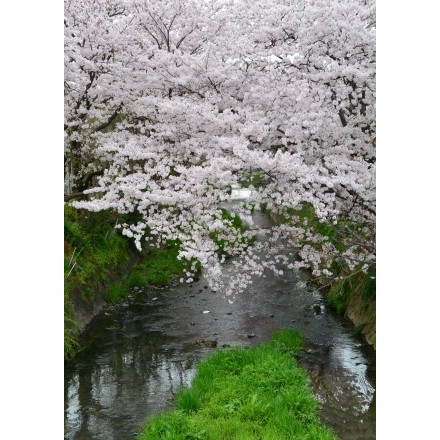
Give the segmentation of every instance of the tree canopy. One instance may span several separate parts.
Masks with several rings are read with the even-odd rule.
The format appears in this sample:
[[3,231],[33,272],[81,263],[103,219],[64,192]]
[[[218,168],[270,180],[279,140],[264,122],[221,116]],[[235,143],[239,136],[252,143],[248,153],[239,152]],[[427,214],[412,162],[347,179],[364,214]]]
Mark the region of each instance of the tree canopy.
[[[137,213],[136,221],[120,225],[123,234],[133,238],[139,250],[146,243],[160,247],[168,240],[177,240],[181,246],[180,258],[200,262],[212,287],[231,293],[239,291],[267,268],[280,272],[309,266],[316,276],[335,278],[334,262],[345,265],[352,272],[368,270],[375,262],[376,187],[375,182],[376,133],[375,114],[375,2],[371,0],[114,0],[65,0],[65,176],[73,187],[64,198],[76,207],[95,211],[113,209],[120,213]],[[252,211],[264,208],[284,220],[265,232],[232,227],[221,208],[234,185],[250,187],[250,199],[228,206],[230,212],[252,225]],[[221,272],[226,253],[219,252],[219,239],[241,270],[228,286],[222,286]],[[339,237],[333,241],[324,225],[332,225]],[[268,238],[254,242],[251,237],[259,232]],[[303,215],[307,208],[313,215]],[[188,271],[187,282],[194,275]]]

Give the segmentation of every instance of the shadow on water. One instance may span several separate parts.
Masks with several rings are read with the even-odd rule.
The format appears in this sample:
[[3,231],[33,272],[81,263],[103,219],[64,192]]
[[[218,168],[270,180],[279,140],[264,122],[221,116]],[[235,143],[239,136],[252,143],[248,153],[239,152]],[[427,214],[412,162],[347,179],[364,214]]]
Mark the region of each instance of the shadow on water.
[[94,319],[85,334],[87,348],[72,361],[65,364],[65,440],[131,440],[145,417],[172,408],[172,397],[179,387],[190,385],[198,362],[214,351],[212,340],[220,348],[224,345],[253,346],[268,340],[272,332],[284,327],[296,328],[305,335],[307,342],[300,364],[309,372],[313,391],[321,403],[321,419],[344,440],[375,440],[375,351],[354,333],[353,324],[329,311],[326,302],[318,292],[298,286],[300,274],[293,272],[278,278],[271,273],[256,280],[230,304],[223,296],[210,290],[203,278],[197,282],[164,290],[147,289],[134,291],[123,304],[109,308],[106,312]]

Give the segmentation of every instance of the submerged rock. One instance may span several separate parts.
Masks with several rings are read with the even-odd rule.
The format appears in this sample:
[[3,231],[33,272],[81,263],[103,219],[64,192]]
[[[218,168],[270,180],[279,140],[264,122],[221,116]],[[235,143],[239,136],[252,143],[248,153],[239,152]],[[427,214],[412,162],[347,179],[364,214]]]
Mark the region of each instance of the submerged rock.
[[209,347],[213,347],[211,348],[217,347],[217,340],[213,340],[203,339],[199,341],[197,341],[197,344],[202,345]]

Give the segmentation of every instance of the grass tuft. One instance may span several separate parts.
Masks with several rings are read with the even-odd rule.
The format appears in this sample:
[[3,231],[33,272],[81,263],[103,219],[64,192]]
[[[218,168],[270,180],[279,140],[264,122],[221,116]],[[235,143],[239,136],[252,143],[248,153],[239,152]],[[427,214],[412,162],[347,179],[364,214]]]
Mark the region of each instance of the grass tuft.
[[131,287],[144,287],[148,285],[163,286],[169,286],[175,278],[180,277],[191,264],[186,261],[180,260],[177,258],[179,250],[178,244],[172,243],[167,247],[162,249],[154,248],[149,250],[144,261],[136,266],[133,270],[128,279],[128,285]]
[[302,349],[304,337],[293,329],[283,329],[273,335],[270,342],[250,349],[234,348],[219,350],[213,355],[199,364],[191,388],[180,390],[176,397],[176,411],[159,415],[147,420],[136,440],[185,439],[228,440],[233,439],[250,440],[265,439],[284,440],[291,439],[336,440],[336,436],[319,422],[318,404],[309,387],[308,379],[305,373],[297,364],[295,357]]

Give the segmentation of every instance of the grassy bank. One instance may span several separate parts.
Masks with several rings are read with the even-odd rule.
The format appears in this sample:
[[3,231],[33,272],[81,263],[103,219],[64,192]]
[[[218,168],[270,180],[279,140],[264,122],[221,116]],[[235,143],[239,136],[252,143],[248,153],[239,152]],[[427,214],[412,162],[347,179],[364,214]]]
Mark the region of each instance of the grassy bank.
[[318,403],[311,392],[306,374],[297,364],[296,357],[302,348],[303,338],[301,334],[291,329],[283,329],[273,335],[270,342],[250,349],[234,348],[218,351],[211,357],[199,364],[192,386],[188,389],[182,389],[176,394],[174,411],[150,418],[137,436],[136,440],[172,439],[177,440],[215,440],[288,439],[333,440],[337,438],[330,430],[320,424],[318,414]]
[[130,243],[115,230],[114,226],[117,220],[116,213],[109,212],[93,213],[81,210],[77,210],[65,204],[64,209],[64,358],[68,359],[74,356],[80,348],[78,339],[79,331],[76,321],[71,297],[72,291],[78,291],[84,300],[93,301],[95,292],[102,286],[106,285],[120,271],[128,267]]
[[361,333],[374,348],[376,348],[376,274],[374,266],[367,273],[359,272],[352,276],[340,281],[334,281],[327,293],[328,300],[331,306],[340,313],[348,316],[355,325],[356,332]]
[[[363,334],[369,343],[375,348],[376,342],[376,272],[375,265],[371,266],[366,273],[362,272],[359,267],[351,269],[340,260],[334,259],[331,265],[332,278],[323,278],[310,276],[311,282],[319,287],[328,300],[331,307],[340,314],[348,316],[355,325],[358,332]],[[360,236],[366,232],[362,225],[358,225],[348,221],[339,221],[336,225],[331,222],[318,222],[312,206],[306,204],[299,210],[288,209],[285,216],[280,216],[279,221],[283,223],[290,223],[294,220],[298,224],[315,231],[324,237],[340,252],[345,250],[344,238],[349,234],[356,234]],[[322,246],[319,242],[313,246]]]

